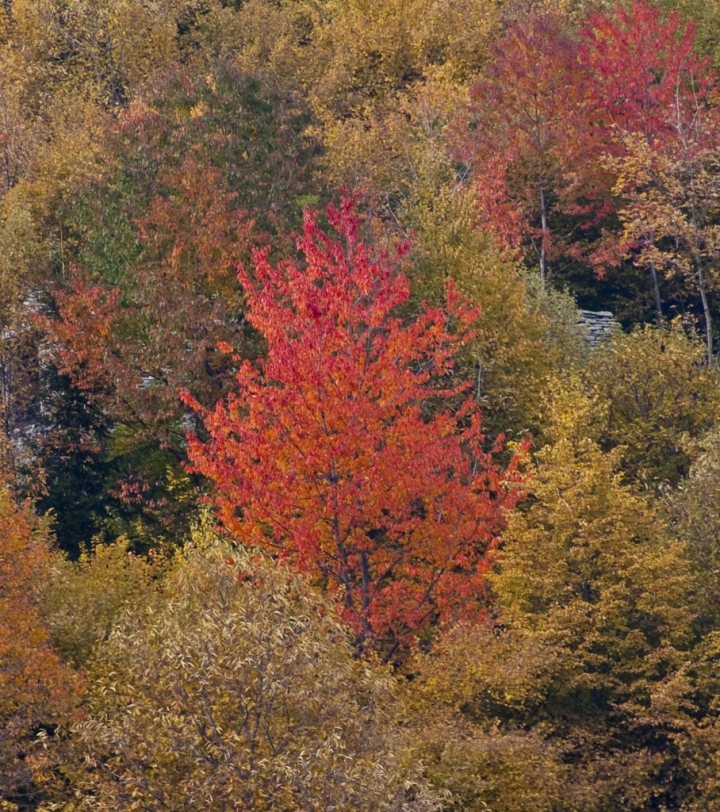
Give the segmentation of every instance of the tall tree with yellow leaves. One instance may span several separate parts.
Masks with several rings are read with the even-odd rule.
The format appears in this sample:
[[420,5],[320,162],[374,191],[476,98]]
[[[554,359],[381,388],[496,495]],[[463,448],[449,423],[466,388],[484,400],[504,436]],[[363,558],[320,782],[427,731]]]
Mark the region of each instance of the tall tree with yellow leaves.
[[297,808],[313,812],[429,812],[436,807],[426,787],[401,770],[393,751],[392,682],[388,675],[355,658],[344,628],[308,582],[265,556],[235,548],[206,529],[196,534],[165,585],[165,599],[127,613],[98,653],[92,667],[86,719],[74,729],[75,758],[71,767],[75,809],[120,812],[138,809],[200,809],[210,812],[275,812]]
[[[709,763],[720,733],[710,664],[717,642],[699,635],[693,570],[683,542],[674,539],[652,503],[626,486],[618,472],[619,452],[604,453],[589,436],[604,404],[586,396],[578,379],[557,387],[548,406],[551,443],[539,452],[527,488],[532,497],[525,509],[513,513],[491,576],[497,621],[496,627],[461,627],[441,644],[439,653],[424,657],[412,686],[411,713],[420,714],[411,751],[425,763],[427,777],[454,793],[459,808],[511,810],[562,809],[600,812],[609,809],[713,808],[716,798]],[[513,766],[518,757],[528,766],[520,772]]]

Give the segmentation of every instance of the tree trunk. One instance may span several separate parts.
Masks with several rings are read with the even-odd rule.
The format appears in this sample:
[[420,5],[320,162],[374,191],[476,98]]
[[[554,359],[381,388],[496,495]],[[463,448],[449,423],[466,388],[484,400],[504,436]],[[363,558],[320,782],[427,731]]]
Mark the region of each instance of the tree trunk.
[[[650,265],[650,269],[653,286],[656,314],[658,326],[662,325],[663,318],[662,307],[657,270],[654,261],[651,260]],[[651,229],[649,236],[651,244],[654,244],[654,237]]]
[[545,286],[547,277],[546,258],[546,239],[548,230],[546,204],[544,192],[544,183],[541,178],[539,185],[541,225],[542,235],[539,255],[540,275],[543,286]]
[[703,265],[701,247],[701,236],[702,232],[697,211],[694,190],[691,194],[691,221],[693,229],[692,236],[692,249],[694,256],[699,289],[705,321],[707,356],[708,365],[712,364],[713,358],[713,342],[712,323],[706,287],[706,283]]
[[657,273],[654,261],[650,263],[650,268],[653,284],[654,296],[657,322],[659,327],[663,321],[663,317],[661,300]]
[[713,341],[712,324],[702,264],[699,259],[697,262],[698,280],[705,321],[706,334],[707,354],[708,365],[713,362]]

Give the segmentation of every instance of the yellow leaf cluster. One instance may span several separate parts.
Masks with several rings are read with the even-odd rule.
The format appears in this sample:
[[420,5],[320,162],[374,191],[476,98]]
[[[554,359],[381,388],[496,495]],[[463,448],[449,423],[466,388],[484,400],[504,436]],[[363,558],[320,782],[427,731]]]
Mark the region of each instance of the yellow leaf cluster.
[[160,562],[149,563],[127,551],[127,540],[121,539],[110,545],[97,544],[92,551],[83,551],[77,563],[59,558],[55,563],[52,577],[42,597],[41,612],[55,649],[63,658],[77,668],[84,664],[98,645],[106,639],[113,625],[125,610],[151,603],[159,588]]
[[[572,423],[572,403],[581,427],[588,417],[587,398],[578,381],[550,403],[562,413],[554,417],[555,439],[539,453],[528,484],[528,506],[512,515],[491,579],[497,610],[496,626],[457,629],[444,640],[439,652],[420,659],[407,707],[411,754],[424,762],[429,780],[452,793],[460,809],[562,809],[573,810],[642,809],[656,797],[665,797],[678,808],[696,809],[712,801],[714,789],[700,789],[713,773],[708,764],[717,742],[717,711],[712,696],[711,639],[698,642],[694,574],[684,543],[675,540],[653,506],[622,482],[616,453],[606,453]],[[678,773],[705,776],[689,787],[672,781]]]
[[612,447],[623,446],[623,467],[630,478],[657,484],[664,481],[675,483],[688,472],[692,457],[686,438],[700,436],[714,424],[720,410],[720,379],[717,368],[706,364],[702,346],[687,335],[680,322],[676,322],[667,328],[641,327],[629,334],[619,333],[592,358],[584,373],[584,381],[588,393],[602,404],[602,414],[596,422],[595,436],[603,445]]
[[419,785],[408,795],[392,752],[389,676],[356,659],[343,629],[305,581],[274,562],[216,540],[207,526],[180,558],[163,601],[131,610],[115,627],[93,663],[86,720],[75,728],[77,755],[86,755],[86,765],[75,770],[76,809],[121,810],[162,806],[209,810],[346,810],[431,810],[432,799]]
[[454,194],[445,186],[437,195],[412,195],[407,202],[404,215],[414,234],[413,275],[417,299],[441,303],[447,281],[454,280],[458,288],[470,301],[479,305],[475,338],[468,352],[461,360],[461,373],[474,381],[476,395],[483,403],[485,424],[506,431],[538,431],[542,420],[542,395],[549,380],[578,363],[584,351],[576,325],[576,308],[569,297],[541,286],[535,277],[498,252],[475,226],[475,205],[470,196],[462,193]]

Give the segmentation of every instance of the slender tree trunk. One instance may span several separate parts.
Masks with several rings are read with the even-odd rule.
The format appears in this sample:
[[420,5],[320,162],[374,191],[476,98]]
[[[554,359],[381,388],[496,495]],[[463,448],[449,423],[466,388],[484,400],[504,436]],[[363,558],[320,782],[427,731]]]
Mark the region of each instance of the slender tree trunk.
[[7,475],[14,469],[13,461],[11,431],[11,392],[10,369],[5,356],[0,361],[0,412],[2,423],[2,440],[0,440],[0,470]]
[[542,236],[539,255],[540,275],[543,286],[545,286],[547,278],[546,255],[546,241],[548,229],[547,220],[547,213],[543,179],[541,177],[539,185],[541,225]]
[[650,268],[653,284],[655,305],[657,322],[659,327],[662,324],[663,318],[662,308],[657,271],[653,260],[650,265]]
[[707,354],[708,365],[713,362],[713,337],[711,316],[709,306],[707,295],[705,279],[701,261],[697,259],[698,280],[705,321],[706,332]]
[[694,192],[691,197],[691,221],[693,229],[692,236],[692,246],[697,274],[697,278],[705,322],[708,365],[712,364],[713,358],[713,338],[712,323],[706,287],[706,282],[702,259],[700,235],[701,231]]
[[[653,284],[653,288],[657,321],[659,327],[663,321],[662,305],[657,270],[654,261],[650,261],[650,270]],[[654,237],[651,229],[649,236],[651,244],[654,244]]]
[[[10,148],[10,135],[5,143],[3,159],[5,172],[5,192],[8,192],[14,186],[14,182],[12,174]],[[3,122],[6,133],[10,133],[10,127],[6,97],[5,97],[4,89],[0,91],[0,105],[2,106]]]

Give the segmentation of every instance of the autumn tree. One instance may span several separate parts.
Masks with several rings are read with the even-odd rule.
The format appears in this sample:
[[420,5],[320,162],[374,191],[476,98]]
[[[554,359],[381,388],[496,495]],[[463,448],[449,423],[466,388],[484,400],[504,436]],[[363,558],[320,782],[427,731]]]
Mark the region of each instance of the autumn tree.
[[518,265],[497,248],[491,235],[477,228],[478,204],[473,194],[454,194],[446,188],[431,198],[427,188],[412,197],[403,214],[404,220],[414,227],[411,254],[411,280],[413,295],[408,307],[409,312],[423,299],[439,305],[443,300],[445,286],[450,278],[470,302],[480,304],[473,326],[474,340],[458,358],[455,375],[465,380],[472,380],[475,393],[481,403],[486,434],[501,433],[514,436],[528,430],[537,436],[543,421],[540,394],[549,378],[574,365],[583,355],[584,340],[577,328],[577,306],[572,296],[540,283],[535,273]]
[[[662,320],[661,275],[694,277],[702,302],[706,331],[711,336],[711,321],[702,256],[708,204],[713,191],[702,187],[702,164],[712,160],[711,134],[714,130],[710,108],[715,79],[707,60],[694,53],[696,29],[692,23],[683,23],[677,10],[663,17],[662,11],[643,0],[636,0],[628,11],[618,6],[611,14],[592,14],[583,32],[581,54],[588,71],[588,101],[594,117],[593,138],[604,142],[606,161],[616,177],[614,191],[620,200],[622,226],[615,237],[621,250],[629,254],[636,265],[650,272],[657,318]],[[667,243],[678,239],[688,245],[681,253],[694,254],[690,266],[693,272],[680,274],[671,263]],[[684,209],[691,210],[682,235],[670,226]]]
[[[617,164],[619,172],[616,188],[628,201],[621,213],[627,238],[639,245],[635,261],[642,266],[649,267],[655,276],[657,268],[688,285],[700,300],[706,347],[707,362],[711,363],[714,356],[714,326],[710,300],[711,292],[718,287],[718,269],[720,265],[720,229],[716,223],[718,211],[720,143],[716,143],[716,111],[709,116],[705,110],[696,110],[690,122],[678,119],[675,136],[654,147],[637,138],[628,138],[628,156]],[[653,240],[644,239],[650,233]]]
[[273,268],[264,252],[257,253],[256,273],[239,272],[247,297],[249,321],[267,340],[267,358],[256,365],[244,362],[237,376],[238,389],[203,417],[210,441],[189,440],[193,468],[215,482],[215,501],[222,521],[242,543],[269,548],[309,573],[342,607],[344,618],[355,631],[359,648],[378,645],[386,659],[435,621],[478,614],[482,607],[487,556],[495,546],[504,511],[516,498],[507,490],[514,471],[504,472],[484,448],[476,402],[461,397],[466,387],[447,383],[456,351],[471,339],[466,329],[472,316],[450,287],[448,310],[428,308],[409,325],[392,314],[409,296],[407,279],[396,270],[392,256],[376,255],[360,240],[351,202],[346,201],[340,211],[330,208],[328,214],[343,241],[328,238],[308,214],[300,247],[307,261],[304,269],[288,262]]
[[[0,179],[3,208],[0,220],[0,241],[3,245],[0,267],[3,333],[29,333],[24,326],[32,317],[26,301],[42,287],[53,269],[67,260],[62,212],[70,200],[75,200],[83,178],[101,171],[94,157],[108,112],[126,104],[136,87],[157,69],[165,68],[182,54],[178,25],[191,5],[182,0],[168,0],[148,6],[135,0],[101,3],[14,0],[3,4],[0,13],[0,146],[3,168]],[[2,350],[3,366],[14,374],[8,391],[9,409],[20,416],[38,391],[26,394],[33,377],[20,375],[38,340],[13,342]],[[11,435],[25,427],[10,426]]]
[[[223,395],[231,360],[216,351],[217,341],[230,341],[244,355],[254,356],[260,349],[243,328],[241,290],[232,267],[235,261],[250,258],[250,247],[260,234],[281,254],[290,251],[285,235],[300,223],[305,195],[322,184],[310,183],[318,151],[316,140],[303,134],[309,116],[300,99],[241,71],[224,59],[202,74],[178,68],[148,82],[141,97],[106,130],[100,147],[104,170],[90,177],[61,215],[65,225],[65,271],[52,287],[56,315],[44,323],[54,342],[53,376],[48,376],[47,430],[42,456],[48,465],[50,493],[44,504],[54,508],[61,522],[60,542],[69,548],[81,541],[68,537],[67,515],[74,498],[64,488],[76,462],[97,471],[106,505],[76,504],[78,509],[95,511],[95,532],[102,527],[112,536],[127,533],[137,538],[139,525],[151,527],[152,538],[181,534],[190,502],[191,484],[179,465],[185,459],[184,434],[190,416],[179,400],[179,388],[186,388],[207,407]],[[88,458],[75,452],[79,444],[62,404],[74,399],[95,422],[82,432],[95,440]]]
[[665,481],[675,485],[688,473],[694,457],[689,440],[701,438],[715,423],[720,403],[720,379],[715,368],[705,366],[702,343],[687,334],[681,323],[675,322],[665,328],[639,327],[628,334],[619,334],[593,355],[583,373],[585,389],[603,406],[596,414],[597,419],[588,424],[588,433],[606,449],[622,447],[621,466],[628,480],[658,487]]
[[71,376],[82,390],[103,390],[103,410],[114,420],[158,437],[170,417],[182,416],[176,389],[181,379],[204,404],[212,405],[219,395],[212,356],[217,340],[239,340],[240,290],[232,267],[235,261],[248,257],[257,230],[268,240],[271,232],[285,234],[298,224],[315,151],[313,142],[300,134],[307,121],[297,100],[278,96],[274,90],[223,61],[202,77],[178,70],[163,74],[105,135],[103,156],[107,164],[102,176],[91,179],[66,215],[68,253],[78,266],[57,287],[56,297],[60,319],[47,325],[60,343],[57,368]]
[[693,54],[695,30],[691,24],[683,25],[677,12],[664,17],[659,9],[639,0],[627,10],[591,14],[577,34],[563,14],[549,12],[511,21],[471,90],[471,104],[454,129],[455,154],[474,170],[483,223],[503,248],[519,250],[545,276],[549,261],[554,260],[556,275],[571,281],[586,299],[596,295],[597,278],[611,277],[604,285],[633,285],[622,279],[632,275],[627,257],[648,273],[657,316],[662,319],[661,283],[664,270],[648,253],[668,235],[656,233],[646,216],[640,228],[624,229],[617,212],[625,206],[623,219],[638,222],[636,199],[628,200],[617,181],[618,165],[628,154],[628,138],[638,138],[654,149],[676,138],[679,123],[686,143],[706,112],[713,82],[707,61]]
[[[668,108],[675,104],[679,81],[685,92],[702,87],[709,62],[694,53],[696,29],[692,23],[684,23],[677,11],[664,16],[662,10],[643,0],[635,0],[628,10],[618,5],[609,13],[595,13],[590,16],[582,32],[581,55],[589,71],[591,103],[607,139],[610,128],[615,127],[623,133],[641,133],[648,143],[672,134],[673,122],[668,116]],[[615,151],[622,149],[622,143],[616,143]]]
[[39,522],[29,506],[16,506],[7,486],[3,485],[0,495],[0,799],[25,805],[47,779],[48,768],[52,763],[52,750],[44,746],[43,738],[47,739],[59,724],[72,722],[79,682],[72,670],[64,666],[50,645],[50,636],[40,617],[40,601],[43,587],[50,577],[53,564],[46,524]]
[[[187,480],[178,466],[184,459],[184,412],[178,390],[189,387],[201,401],[213,403],[222,393],[221,374],[226,366],[214,343],[235,335],[240,304],[239,287],[233,284],[232,255],[245,249],[252,225],[246,215],[233,207],[234,196],[223,189],[217,173],[187,160],[178,171],[161,175],[164,195],[157,197],[138,225],[140,254],[113,285],[74,268],[66,285],[53,289],[56,315],[42,318],[42,324],[55,343],[52,358],[56,380],[73,388],[96,423],[84,432],[86,450],[114,460],[114,478],[104,483],[123,511],[126,504],[156,527],[156,535],[164,525],[168,531],[183,520],[183,511],[171,511],[167,491],[170,480]],[[77,444],[74,431],[45,415],[51,429],[43,439],[45,459],[61,463],[61,469],[49,468],[51,495],[63,481],[63,458],[53,457],[56,446],[69,455]],[[58,504],[59,511],[66,512],[68,505]]]
[[239,289],[233,284],[232,257],[247,250],[252,226],[246,213],[237,209],[234,195],[224,188],[219,173],[187,160],[175,171],[162,172],[157,180],[161,190],[137,225],[140,254],[111,285],[101,278],[93,281],[78,268],[71,270],[67,286],[58,286],[54,296],[59,318],[45,320],[44,325],[59,344],[54,360],[59,373],[71,376],[78,388],[99,399],[109,417],[137,430],[144,439],[150,437],[169,443],[169,436],[181,430],[171,424],[182,416],[177,391],[180,384],[192,380],[198,398],[212,401],[221,391],[213,380],[211,356],[216,341],[230,338],[236,330],[233,320],[240,308]]
[[86,719],[74,729],[75,761],[67,766],[74,785],[73,809],[132,810],[139,804],[155,808],[280,812],[285,809],[420,812],[436,808],[422,784],[411,785],[412,772],[402,773],[392,751],[392,685],[390,677],[355,658],[346,630],[307,581],[281,564],[217,538],[207,529],[198,533],[165,585],[165,598],[153,606],[135,606],[114,629],[92,664]]
[[[620,451],[605,453],[590,437],[600,402],[587,396],[577,376],[557,386],[548,404],[550,443],[539,452],[525,486],[532,497],[525,510],[513,512],[489,578],[492,585],[497,627],[459,627],[441,642],[438,653],[423,657],[409,697],[417,720],[410,738],[412,758],[421,759],[432,782],[453,792],[458,809],[516,809],[629,810],[714,808],[716,789],[709,777],[719,731],[711,665],[716,640],[699,635],[695,577],[685,544],[673,536],[654,503],[624,484],[618,470]],[[522,758],[524,769],[518,771],[515,759]]]
[[579,43],[565,32],[566,25],[558,14],[534,14],[511,23],[492,47],[492,57],[470,91],[471,103],[455,133],[458,155],[474,170],[475,186],[481,206],[482,220],[504,248],[529,250],[543,282],[548,278],[550,262],[573,250],[572,244],[584,240],[586,231],[608,213],[608,201],[602,197],[609,187],[601,167],[593,161],[592,144],[587,142],[586,77],[579,59]]
[[150,606],[161,587],[161,576],[167,562],[158,556],[143,558],[128,551],[128,540],[121,538],[116,542],[108,544],[97,544],[91,549],[85,548],[75,562],[62,554],[55,557],[39,602],[39,612],[55,652],[74,668],[79,669],[86,665],[91,656],[107,638],[116,623],[128,609]]

